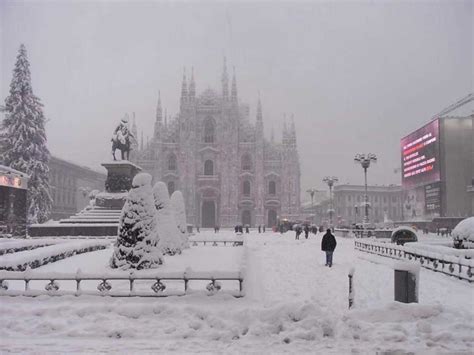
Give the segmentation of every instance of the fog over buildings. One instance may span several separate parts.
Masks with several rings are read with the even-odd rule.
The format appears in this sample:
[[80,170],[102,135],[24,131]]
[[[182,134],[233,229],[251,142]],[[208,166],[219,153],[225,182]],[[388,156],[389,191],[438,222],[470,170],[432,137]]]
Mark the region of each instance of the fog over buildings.
[[473,90],[473,1],[467,1],[291,3],[249,2],[240,3],[202,2],[24,2],[2,1],[0,5],[1,76],[0,93],[2,100],[7,96],[13,68],[20,42],[26,45],[31,65],[33,90],[42,100],[46,117],[49,148],[54,155],[98,169],[102,161],[110,159],[110,138],[116,122],[126,113],[135,112],[138,128],[151,138],[158,94],[169,115],[175,115],[179,110],[180,89],[183,67],[190,73],[193,66],[198,93],[209,87],[219,91],[224,55],[230,68],[235,65],[240,100],[250,105],[250,116],[254,121],[259,93],[262,102],[264,126],[267,137],[274,128],[276,141],[280,139],[284,116],[294,114],[302,172],[302,192],[311,187],[325,188],[322,179],[325,175],[337,175],[340,182],[363,183],[362,169],[353,163],[355,153],[371,152],[378,154],[379,162],[370,169],[369,182],[381,184],[400,183],[400,175],[393,172],[400,164],[400,138],[422,125],[440,110]]

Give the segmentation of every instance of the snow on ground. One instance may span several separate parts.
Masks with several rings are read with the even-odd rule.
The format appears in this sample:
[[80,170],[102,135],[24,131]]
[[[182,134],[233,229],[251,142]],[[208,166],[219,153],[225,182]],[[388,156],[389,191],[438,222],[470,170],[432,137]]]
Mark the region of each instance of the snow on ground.
[[[320,250],[320,234],[296,242],[292,232],[282,235],[268,232],[263,235],[255,233],[244,235],[245,247],[193,247],[189,250],[205,248],[200,261],[205,268],[235,268],[239,261],[238,256],[232,261],[225,251],[232,254],[239,250],[244,253],[246,297],[238,299],[224,294],[211,296],[195,295],[155,299],[151,298],[116,298],[84,296],[52,298],[45,295],[34,299],[23,297],[0,297],[0,347],[9,351],[28,353],[60,352],[147,353],[268,353],[323,353],[328,354],[390,352],[396,351],[434,353],[472,352],[474,344],[474,289],[469,283],[428,270],[420,269],[420,304],[407,304],[393,303],[393,260],[355,251],[352,239],[339,238],[332,268],[324,267],[324,255]],[[107,250],[89,254],[97,257],[84,265],[86,254],[67,259],[37,270],[71,271],[79,265],[84,272],[104,268],[107,262]],[[348,311],[348,271],[354,266],[355,308]],[[175,268],[186,259],[185,249],[182,256],[167,258],[165,267]],[[221,231],[217,237],[232,236],[232,231]],[[96,256],[103,252],[104,260]]]

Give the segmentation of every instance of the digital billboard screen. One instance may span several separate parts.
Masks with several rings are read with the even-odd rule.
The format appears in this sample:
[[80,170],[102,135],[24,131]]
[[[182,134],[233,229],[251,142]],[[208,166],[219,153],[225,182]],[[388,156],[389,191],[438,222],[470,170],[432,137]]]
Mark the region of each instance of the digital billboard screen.
[[440,180],[439,143],[439,120],[434,120],[426,125],[405,137],[401,139],[401,149],[402,183],[403,187],[407,188],[435,182]]

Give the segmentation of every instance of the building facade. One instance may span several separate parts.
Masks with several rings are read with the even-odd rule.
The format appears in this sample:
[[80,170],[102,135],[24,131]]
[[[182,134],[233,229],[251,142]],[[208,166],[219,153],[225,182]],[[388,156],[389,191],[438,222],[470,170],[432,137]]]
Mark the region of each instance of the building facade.
[[[385,221],[400,221],[404,219],[403,202],[403,194],[401,186],[396,185],[380,186],[367,186],[367,190],[369,205],[369,221],[372,223],[381,223]],[[349,226],[355,223],[362,223],[364,217],[365,185],[352,185],[344,184],[342,185],[335,185],[333,191],[334,195],[333,200],[335,213],[334,218],[335,224],[341,226]]]
[[104,190],[104,186],[106,178],[105,173],[100,173],[86,167],[81,166],[59,158],[51,156],[49,164],[50,173],[49,177],[50,185],[50,191],[53,202],[51,214],[51,218],[55,220],[68,217],[83,209],[89,202],[89,193],[93,190]]
[[468,217],[474,215],[474,191],[473,187],[474,173],[474,94],[470,94],[458,102],[448,107],[426,124],[408,135],[401,140],[402,183],[405,193],[404,207],[410,210],[409,220],[430,220],[435,217]]
[[0,164],[0,235],[4,235],[7,234],[15,236],[26,236],[27,214],[28,175],[26,174]]
[[[231,85],[224,60],[220,92],[208,89],[197,95],[193,73],[188,83],[185,74],[183,77],[180,102],[180,111],[177,116],[169,120],[163,114],[160,98],[158,102],[153,138],[144,147],[142,142],[141,146],[132,156],[132,160],[152,175],[155,181],[164,181],[168,186],[170,194],[175,190],[182,190],[185,201],[188,223],[203,227],[226,226],[233,226],[237,223],[272,226],[276,225],[278,218],[298,218],[300,205],[300,169],[294,122],[284,127],[281,142],[275,142],[272,136],[271,140],[264,139],[264,120],[260,98],[258,102],[255,123],[251,122],[249,116],[249,106],[240,102],[238,98],[235,71]],[[137,132],[136,127],[132,127],[132,132]]]

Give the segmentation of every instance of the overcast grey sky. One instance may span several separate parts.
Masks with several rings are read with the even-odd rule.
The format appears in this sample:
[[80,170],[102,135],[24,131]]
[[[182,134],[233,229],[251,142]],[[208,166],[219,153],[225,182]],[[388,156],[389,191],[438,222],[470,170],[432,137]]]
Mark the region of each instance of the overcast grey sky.
[[399,139],[426,122],[438,111],[473,91],[473,1],[367,2],[217,2],[15,1],[0,2],[1,77],[0,92],[2,101],[7,96],[14,63],[20,43],[26,44],[31,65],[33,89],[45,106],[49,147],[53,154],[100,170],[100,162],[110,159],[110,137],[115,124],[125,112],[136,112],[138,127],[151,135],[158,93],[160,89],[164,107],[173,115],[177,113],[183,66],[194,68],[198,93],[210,86],[219,90],[223,55],[227,56],[229,66],[235,65],[240,99],[250,105],[253,120],[260,90],[267,138],[273,126],[276,138],[280,139],[284,113],[294,114],[302,169],[302,190],[311,187],[325,188],[321,180],[326,175],[337,175],[342,183],[363,183],[362,169],[353,163],[354,153],[371,152],[378,154],[379,161],[369,172],[369,183],[400,183],[400,177],[392,172],[399,164]]

